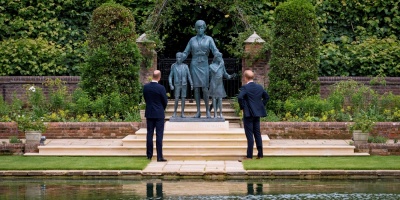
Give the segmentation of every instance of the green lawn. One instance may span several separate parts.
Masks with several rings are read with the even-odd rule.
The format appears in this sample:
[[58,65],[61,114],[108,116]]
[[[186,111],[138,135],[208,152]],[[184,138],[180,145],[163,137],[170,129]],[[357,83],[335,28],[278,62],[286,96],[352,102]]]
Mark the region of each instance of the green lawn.
[[[243,161],[243,164],[246,170],[332,170],[336,169],[347,170],[400,170],[400,156],[363,156],[359,157],[265,157],[260,160],[255,159]],[[43,157],[29,156],[0,156],[0,170],[143,170],[150,161],[143,157],[63,157],[49,156]]]
[[247,170],[336,170],[334,169],[341,170],[400,170],[400,156],[361,156],[357,157],[265,157],[260,160],[255,159],[251,160],[247,160],[243,162],[244,168]]
[[43,157],[29,156],[0,156],[0,170],[141,170],[145,168],[150,161],[144,157],[57,157],[49,156]]

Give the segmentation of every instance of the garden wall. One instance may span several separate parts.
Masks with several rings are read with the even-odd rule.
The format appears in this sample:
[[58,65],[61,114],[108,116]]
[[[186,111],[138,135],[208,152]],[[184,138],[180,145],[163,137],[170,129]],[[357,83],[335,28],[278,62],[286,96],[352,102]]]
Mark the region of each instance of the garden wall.
[[[47,131],[42,135],[49,139],[90,139],[121,139],[128,135],[133,134],[140,128],[140,122],[50,122]],[[13,122],[0,122],[0,139],[7,139],[11,136],[17,136],[22,139],[25,135],[17,129],[17,124]]]
[[[51,122],[48,129],[43,135],[50,139],[57,139],[61,138],[65,139],[72,138],[104,139],[123,138],[130,134],[135,134],[141,127],[145,127],[143,123],[137,122]],[[267,135],[272,139],[350,139],[351,135],[348,130],[346,122],[261,122],[261,133]],[[373,134],[387,137],[391,139],[400,139],[400,123],[384,122],[380,122],[376,124]],[[7,139],[11,136],[15,135],[21,138],[25,137],[22,132],[18,131],[16,123],[10,122],[2,122],[0,125],[0,139]]]
[[[80,78],[79,76],[0,76],[0,88],[1,92],[0,94],[8,103],[12,100],[14,92],[18,98],[23,97],[26,91],[24,85],[30,85],[34,84],[42,87],[45,94],[48,92],[47,88],[42,85],[47,79],[55,79],[57,78],[65,82],[67,87],[70,92],[77,88]],[[320,87],[320,91],[321,97],[327,97],[330,91],[330,86],[340,81],[351,79],[369,86],[376,91],[381,94],[391,91],[393,94],[400,95],[400,77],[388,77],[382,78],[384,84],[380,83],[374,83],[374,78],[370,77],[318,77],[321,83]],[[252,70],[259,71],[261,75],[265,72],[263,67],[258,65],[264,65],[268,68],[268,63],[258,62],[254,62]],[[141,73],[141,77],[149,77],[150,75],[149,71],[153,71],[153,68],[147,69],[142,68]],[[268,79],[263,76],[258,76],[258,80],[262,82],[266,85],[268,84]],[[142,84],[148,81],[147,78],[141,78]]]
[[366,144],[362,144],[356,145],[355,153],[356,152],[368,153],[371,155],[378,155],[382,156],[395,155],[400,155],[400,143],[392,144],[372,143],[368,143]]
[[[262,134],[266,134],[272,139],[351,139],[352,136],[347,126],[350,123],[346,122],[261,122],[261,130]],[[396,122],[377,122],[372,132],[373,135],[377,135],[384,136],[391,139],[400,139],[400,123]]]
[[25,85],[34,85],[42,87],[44,94],[48,94],[48,89],[43,85],[47,79],[55,79],[57,78],[64,82],[70,93],[76,89],[80,80],[80,76],[0,76],[0,88],[1,92],[0,94],[6,102],[11,102],[14,94],[20,99],[24,99],[26,91]]
[[396,95],[400,95],[400,77],[387,77],[383,78],[365,77],[319,77],[320,85],[320,95],[324,98],[328,96],[330,92],[330,87],[334,84],[341,81],[345,81],[350,79],[358,82],[370,87],[380,94],[383,94],[387,92],[391,92]]

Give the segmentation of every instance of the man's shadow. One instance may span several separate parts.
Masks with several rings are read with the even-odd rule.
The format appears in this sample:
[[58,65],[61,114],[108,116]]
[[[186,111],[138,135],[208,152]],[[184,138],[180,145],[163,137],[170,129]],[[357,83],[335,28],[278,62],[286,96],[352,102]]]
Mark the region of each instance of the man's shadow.
[[[248,182],[247,185],[247,195],[263,195],[263,184],[261,183],[256,183],[256,184],[252,182]],[[256,185],[255,191],[254,189],[254,185]]]
[[154,196],[154,183],[150,182],[152,183],[147,183],[146,186],[147,199],[163,199],[163,190],[162,183],[156,183],[156,196]]

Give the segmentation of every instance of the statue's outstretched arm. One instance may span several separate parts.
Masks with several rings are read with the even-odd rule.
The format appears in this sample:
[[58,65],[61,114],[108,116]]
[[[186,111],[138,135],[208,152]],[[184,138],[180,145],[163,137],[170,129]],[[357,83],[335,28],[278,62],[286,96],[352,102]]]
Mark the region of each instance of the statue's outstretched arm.
[[182,53],[182,63],[185,59],[186,61],[186,59],[190,53],[191,49],[191,45],[190,42],[191,44],[190,40],[191,41],[190,39],[185,49]]

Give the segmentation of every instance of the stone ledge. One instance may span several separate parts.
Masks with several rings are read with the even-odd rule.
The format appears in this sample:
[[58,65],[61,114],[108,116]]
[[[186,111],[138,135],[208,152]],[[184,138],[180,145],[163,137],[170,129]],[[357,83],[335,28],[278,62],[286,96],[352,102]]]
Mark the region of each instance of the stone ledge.
[[245,171],[217,173],[213,172],[179,172],[146,172],[138,170],[25,170],[5,170],[0,172],[0,177],[15,176],[84,176],[107,176],[120,177],[122,178],[136,175],[138,179],[145,178],[166,178],[170,177],[181,178],[201,178],[208,179],[212,178],[225,179],[239,179],[241,180],[259,178],[272,178],[295,179],[342,179],[400,179],[400,170],[251,170]]
[[247,170],[247,175],[250,176],[271,176],[272,172],[271,170]]

